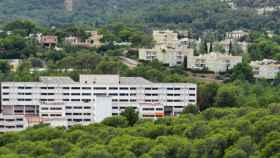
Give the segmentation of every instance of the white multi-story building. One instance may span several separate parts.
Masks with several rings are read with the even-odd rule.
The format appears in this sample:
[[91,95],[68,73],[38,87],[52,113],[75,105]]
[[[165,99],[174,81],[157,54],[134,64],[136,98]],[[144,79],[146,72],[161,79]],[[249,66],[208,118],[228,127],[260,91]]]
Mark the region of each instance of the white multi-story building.
[[184,58],[189,55],[193,54],[193,50],[190,46],[192,41],[190,39],[186,38],[179,40],[178,37],[178,33],[175,32],[170,30],[167,30],[163,31],[153,31],[153,38],[155,42],[155,46],[153,48],[149,49],[144,49],[146,48],[139,49],[139,59],[142,60],[147,61],[151,61],[156,59],[165,64],[169,64],[167,65],[172,66],[180,65],[184,63]]
[[251,68],[252,67],[255,79],[256,78],[273,79],[276,77],[280,70],[280,65],[279,61],[272,60],[268,59],[265,59],[261,61],[252,61],[250,64]]
[[242,56],[233,56],[226,54],[217,53],[211,52],[213,53],[198,55],[200,56],[188,56],[187,63],[189,69],[196,69],[201,70],[205,69],[217,73],[221,72],[225,72],[231,69],[236,65],[242,62]]
[[226,35],[226,39],[240,40],[242,38],[249,35],[249,33],[245,31],[241,30],[235,30],[237,31],[227,32]]
[[140,77],[121,77],[117,75],[80,75],[80,82],[76,82],[67,77],[41,77],[39,82],[1,82],[1,108],[3,116],[23,116],[28,117],[28,125],[24,125],[24,127],[28,126],[37,122],[49,123],[53,126],[71,126],[77,124],[87,125],[94,122],[100,122],[105,118],[114,115],[118,115],[127,107],[133,106],[140,111],[140,117],[147,118],[155,118],[167,115],[173,116],[178,114],[182,111],[184,107],[190,104],[196,104],[197,100],[196,93],[197,88],[196,84],[184,83],[153,83]]

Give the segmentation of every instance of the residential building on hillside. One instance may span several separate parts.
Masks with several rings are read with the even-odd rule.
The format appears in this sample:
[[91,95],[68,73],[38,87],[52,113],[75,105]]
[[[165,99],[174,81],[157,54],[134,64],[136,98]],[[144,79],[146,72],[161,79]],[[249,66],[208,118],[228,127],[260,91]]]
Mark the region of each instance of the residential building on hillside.
[[101,38],[102,40],[103,36],[101,35],[96,31],[90,31],[89,34],[90,32],[90,37],[84,41],[82,41],[80,37],[72,36],[66,37],[64,40],[65,43],[68,44],[72,45],[73,46],[78,46],[88,48],[94,47],[98,48],[102,46]]
[[40,43],[46,47],[51,48],[51,47],[55,47],[57,45],[58,41],[58,40],[57,36],[41,36],[39,40],[39,44]]
[[213,53],[198,55],[200,56],[188,56],[187,61],[187,65],[189,69],[200,70],[206,70],[211,71],[217,73],[221,72],[225,72],[231,69],[236,65],[242,62],[242,57],[240,56],[234,56],[226,54],[211,52]]
[[[76,124],[87,125],[91,123],[102,121],[105,118],[114,115],[118,115],[127,107],[133,107],[138,110],[141,118],[149,118],[154,119],[165,116],[174,116],[180,114],[184,107],[188,105],[197,103],[197,88],[196,84],[188,83],[154,83],[139,77],[121,77],[118,75],[81,75],[79,83],[74,81],[68,77],[40,77],[40,82],[1,82],[1,112],[4,118],[14,116],[24,116],[28,123],[21,126],[15,126],[23,122],[11,121],[12,125],[9,130],[16,129],[14,130],[22,129],[41,122],[48,123],[52,126],[63,126],[68,127]],[[6,126],[1,126],[5,129],[10,128]]]
[[226,39],[240,40],[242,38],[249,35],[249,33],[245,31],[241,30],[235,30],[237,31],[227,32],[226,35]]
[[192,40],[187,38],[179,39],[178,38],[178,33],[175,32],[170,30],[165,30],[163,31],[153,31],[153,37],[155,41],[155,46],[152,48],[148,48],[150,49],[143,48],[139,49],[139,58],[140,60],[149,61],[156,60],[156,59],[165,64],[167,64],[170,66],[174,66],[183,64],[186,56],[194,54],[193,53],[193,49],[191,48],[191,44]]
[[217,42],[215,42],[215,44],[219,44],[222,45],[225,50],[225,52],[229,53],[230,51],[230,45],[234,46],[234,44],[237,44],[239,47],[240,45],[240,47],[243,52],[247,52],[248,48],[248,44],[249,46],[248,42],[242,41],[244,42],[240,42],[235,40],[228,39],[225,39],[225,40]]
[[252,61],[250,64],[251,68],[252,67],[255,79],[256,78],[273,79],[276,77],[280,70],[280,62],[275,60],[267,59],[265,59],[261,61]]

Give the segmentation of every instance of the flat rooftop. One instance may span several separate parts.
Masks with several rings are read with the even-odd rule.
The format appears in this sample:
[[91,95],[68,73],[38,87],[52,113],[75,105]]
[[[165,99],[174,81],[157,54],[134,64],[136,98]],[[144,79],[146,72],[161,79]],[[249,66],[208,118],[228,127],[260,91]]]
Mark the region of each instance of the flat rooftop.
[[41,82],[49,84],[72,84],[76,82],[74,81],[69,77],[41,77],[39,78],[40,82]]

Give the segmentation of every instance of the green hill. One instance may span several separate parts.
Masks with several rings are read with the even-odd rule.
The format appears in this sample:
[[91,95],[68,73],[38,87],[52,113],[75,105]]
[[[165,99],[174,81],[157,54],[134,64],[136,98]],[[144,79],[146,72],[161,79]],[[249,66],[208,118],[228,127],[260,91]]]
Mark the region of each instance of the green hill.
[[[248,29],[261,29],[265,28],[275,30],[279,29],[278,25],[280,24],[279,13],[265,16],[260,16],[256,14],[254,10],[247,9],[233,10],[220,0],[75,0],[73,13],[65,13],[64,8],[63,0],[0,0],[0,21],[8,21],[21,18],[31,19],[45,25],[63,25],[75,23],[76,24],[83,25],[98,26],[114,22],[118,22],[128,24],[144,24],[151,27],[190,28],[197,32],[205,30],[222,30],[226,31],[243,28]],[[272,3],[280,3],[276,1]],[[246,1],[248,4],[249,0]]]

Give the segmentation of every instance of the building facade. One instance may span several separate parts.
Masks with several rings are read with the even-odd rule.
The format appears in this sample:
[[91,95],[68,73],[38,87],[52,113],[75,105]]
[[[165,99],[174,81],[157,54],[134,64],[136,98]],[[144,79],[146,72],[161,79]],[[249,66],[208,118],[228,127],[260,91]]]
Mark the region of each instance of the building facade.
[[212,52],[212,53],[200,55],[198,56],[188,56],[187,63],[189,69],[206,70],[211,71],[217,73],[221,72],[225,72],[231,69],[236,65],[242,62],[242,57],[240,56],[233,56],[226,54],[216,53]]
[[255,78],[272,79],[274,79],[276,77],[280,70],[280,63],[278,61],[267,59],[265,59],[261,61],[252,61],[250,64],[251,68],[252,67],[254,75]]
[[161,62],[170,66],[182,65],[186,56],[191,55],[193,54],[193,50],[190,46],[190,42],[192,41],[186,38],[179,40],[178,37],[178,33],[175,32],[170,30],[165,30],[163,31],[153,31],[153,38],[155,42],[155,46],[153,48],[149,49],[144,49],[146,48],[139,49],[139,58],[140,60],[149,61],[156,60],[156,59]]
[[77,124],[87,125],[94,122],[100,122],[105,118],[114,115],[118,115],[126,108],[131,106],[139,111],[140,117],[153,119],[167,115],[172,116],[178,115],[182,111],[185,106],[197,103],[197,88],[196,84],[186,83],[153,83],[142,78],[138,77],[120,77],[117,75],[80,75],[80,82],[75,82],[67,77],[41,77],[39,82],[1,82],[1,110],[3,116],[24,116],[28,123],[24,125],[22,129],[38,122],[48,123],[52,126],[71,126]]

